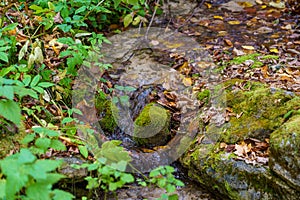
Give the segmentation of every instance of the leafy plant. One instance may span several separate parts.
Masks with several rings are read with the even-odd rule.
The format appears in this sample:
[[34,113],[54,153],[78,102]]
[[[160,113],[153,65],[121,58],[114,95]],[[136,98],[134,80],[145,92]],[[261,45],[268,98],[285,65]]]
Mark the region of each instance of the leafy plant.
[[[28,145],[30,150],[36,154],[40,155],[41,154],[45,154],[48,149],[51,148],[55,150],[62,151],[66,150],[65,146],[58,138],[60,135],[58,131],[52,130],[50,128],[42,127],[34,127],[32,128],[34,132],[31,134],[26,135],[22,142],[24,144]],[[28,144],[32,143],[35,145],[30,145]]]
[[[10,35],[9,32],[14,30],[16,28],[17,24],[18,23],[14,23],[2,28],[0,26],[0,67],[5,66],[9,63],[10,60],[14,58],[14,56],[13,56],[16,51],[16,38],[14,35]],[[6,64],[3,64],[4,63]]]
[[91,190],[100,187],[106,192],[110,191],[114,192],[119,188],[123,187],[125,184],[134,182],[134,177],[130,174],[125,172],[127,166],[131,160],[128,152],[124,151],[124,148],[119,146],[122,141],[111,140],[113,141],[108,141],[104,143],[101,148],[96,149],[95,156],[97,160],[90,164],[89,163],[85,163],[81,165],[73,165],[73,167],[77,169],[82,168],[87,168],[87,170],[91,172],[96,171],[96,176],[91,175],[85,178],[88,182],[86,188]]
[[159,167],[151,171],[149,175],[149,179],[145,181],[140,181],[139,183],[144,186],[148,184],[153,184],[161,188],[166,190],[166,193],[162,194],[159,200],[164,200],[162,199],[171,200],[178,200],[178,195],[176,194],[172,194],[176,191],[176,187],[180,186],[184,186],[184,183],[174,177],[173,172],[175,172],[175,169],[171,166],[159,166]]
[[48,200],[52,199],[57,200],[64,199],[66,200],[75,198],[72,194],[66,192],[58,189],[52,189],[52,185],[54,184],[64,177],[63,175],[53,172],[61,165],[61,161],[57,160],[43,160],[37,159],[33,153],[27,149],[21,149],[20,152],[10,156],[0,161],[0,199],[24,199]]

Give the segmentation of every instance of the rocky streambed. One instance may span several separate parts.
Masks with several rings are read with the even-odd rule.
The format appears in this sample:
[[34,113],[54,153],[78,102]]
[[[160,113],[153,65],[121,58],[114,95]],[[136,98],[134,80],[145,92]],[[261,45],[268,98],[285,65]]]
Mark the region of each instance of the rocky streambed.
[[[92,94],[86,93],[83,97],[89,99],[96,96],[97,100],[92,102],[89,108],[82,111],[97,109],[93,116],[86,120],[93,126],[99,123],[101,128],[99,133],[104,140],[111,138],[122,140],[124,147],[130,151],[134,159],[133,164],[142,171],[148,171],[156,166],[170,164],[177,159],[187,171],[190,178],[195,181],[193,185],[198,185],[223,199],[297,199],[300,193],[299,189],[300,171],[300,131],[299,127],[300,113],[300,98],[296,94],[283,90],[272,88],[267,85],[257,82],[238,79],[228,80],[221,80],[215,71],[216,67],[200,46],[184,36],[168,32],[161,29],[154,29],[148,33],[135,30],[111,39],[113,43],[113,48],[106,48],[107,61],[113,64],[113,68],[107,73],[96,73],[98,77],[85,76],[85,82],[90,83],[104,77],[109,83],[101,83],[103,95],[92,90]],[[150,189],[133,188],[119,190],[119,199],[132,199],[145,198],[142,194],[150,194],[150,199],[161,190],[155,188]],[[180,191],[181,199],[201,198],[206,195],[211,199],[210,195],[188,188],[187,189],[194,197],[188,196],[184,189]],[[107,95],[108,90],[115,87],[114,93]],[[115,97],[119,99],[113,104]]]

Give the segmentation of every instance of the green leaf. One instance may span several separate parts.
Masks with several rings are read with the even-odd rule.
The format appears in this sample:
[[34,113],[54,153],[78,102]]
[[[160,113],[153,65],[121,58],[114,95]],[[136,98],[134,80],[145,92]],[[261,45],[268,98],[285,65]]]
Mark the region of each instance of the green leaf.
[[112,163],[110,166],[115,169],[121,171],[125,171],[126,170],[127,162],[122,160],[122,161],[117,162],[119,163]]
[[6,86],[0,86],[0,96],[3,96],[9,99],[9,100],[13,100],[14,96],[14,90],[13,86],[9,86],[5,85]]
[[128,27],[133,20],[133,17],[131,13],[129,14],[127,14],[124,18],[124,22],[123,20],[124,26],[124,27]]
[[59,135],[59,133],[57,131],[48,129],[49,128],[39,127],[34,127],[31,129],[35,130],[33,131],[41,135],[46,135],[50,137],[58,137]]
[[23,139],[21,142],[23,144],[28,144],[34,140],[36,135],[34,134],[27,134]]
[[42,82],[38,83],[38,86],[43,88],[47,88],[55,85],[54,83],[46,82]]
[[26,194],[27,198],[31,199],[40,200],[51,200],[50,196],[50,192],[49,185],[48,183],[42,183],[39,182],[31,184],[30,185],[26,187]]
[[66,150],[66,146],[61,141],[56,139],[52,139],[51,142],[50,147],[54,149],[55,150],[60,151],[64,151]]
[[8,25],[2,29],[2,32],[9,31],[15,29],[18,25],[18,23],[13,23]]
[[165,188],[168,193],[171,193],[175,191],[176,189],[176,187],[175,186],[171,184],[167,184],[166,188]]
[[61,123],[64,124],[69,123],[74,121],[75,120],[71,117],[65,117],[62,121]]
[[30,87],[32,87],[36,86],[39,81],[41,77],[40,75],[36,75],[33,79],[30,84]]
[[53,200],[70,200],[74,198],[75,198],[72,194],[58,189],[56,189],[52,192],[54,192],[54,195]]
[[43,150],[44,150],[45,153],[46,151],[50,146],[51,142],[52,141],[48,138],[39,138],[35,141],[35,145],[39,148]]
[[121,2],[123,0],[114,0],[114,8],[117,9],[117,8]]
[[78,148],[80,152],[84,157],[85,158],[89,157],[88,156],[88,150],[86,146],[84,146],[80,145],[79,147],[78,145]]
[[121,180],[125,183],[130,183],[134,182],[134,178],[132,174],[127,173],[123,173],[121,177]]
[[25,88],[26,87],[18,86],[13,86],[14,88],[14,92],[22,98],[23,96],[27,96],[28,95],[36,99],[38,99],[38,95],[37,94],[34,90]]
[[85,11],[87,7],[85,6],[83,6],[79,8],[75,11],[75,14],[77,14]]
[[0,60],[4,61],[4,62],[8,63],[8,54],[4,52],[0,52]]
[[84,179],[88,181],[88,185],[85,187],[88,189],[98,188],[99,186],[98,179],[97,178],[93,178],[89,176]]
[[21,110],[18,104],[15,102],[11,100],[0,99],[0,115],[1,115],[8,120],[12,121],[14,123],[19,126],[21,122]]
[[172,194],[174,195],[169,195],[168,198],[168,200],[178,200],[179,199],[177,194]]
[[127,0],[127,4],[128,2],[129,4],[134,6],[138,6],[139,4],[138,0]]
[[31,76],[29,75],[25,75],[23,80],[21,81],[23,82],[25,86],[29,86],[29,85],[31,81]]
[[121,141],[113,140],[109,141],[107,141],[103,143],[101,149],[99,153],[101,155],[94,155],[97,157],[95,158],[104,157],[107,159],[108,164],[112,163],[116,163],[123,160],[124,161],[129,162],[131,161],[131,157],[130,157],[128,152],[124,150],[124,148],[117,145],[120,145]]
[[4,179],[0,179],[0,199],[6,199],[5,197],[6,195],[6,191],[5,193],[6,189],[6,180]]
[[27,149],[21,149],[20,152],[18,160],[19,164],[30,163],[34,162],[36,159],[36,157]]

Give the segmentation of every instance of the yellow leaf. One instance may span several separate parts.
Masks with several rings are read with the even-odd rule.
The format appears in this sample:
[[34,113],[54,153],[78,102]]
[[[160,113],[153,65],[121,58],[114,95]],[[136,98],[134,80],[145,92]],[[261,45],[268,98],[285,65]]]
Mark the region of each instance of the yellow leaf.
[[237,25],[241,23],[242,22],[235,20],[237,21],[228,21],[228,24],[233,25]]
[[223,20],[223,17],[222,16],[218,16],[217,15],[213,16],[214,19],[218,19]]
[[183,84],[186,86],[191,86],[192,84],[192,79],[190,78],[184,78],[183,80]]
[[264,9],[268,7],[266,5],[262,5],[261,8]]
[[271,48],[269,51],[273,53],[279,53],[278,49],[274,48]]
[[242,46],[243,49],[249,50],[253,50],[256,49],[252,46]]
[[249,2],[237,2],[240,6],[245,7],[251,7],[254,5]]
[[206,7],[209,9],[212,7],[212,4],[205,2]]

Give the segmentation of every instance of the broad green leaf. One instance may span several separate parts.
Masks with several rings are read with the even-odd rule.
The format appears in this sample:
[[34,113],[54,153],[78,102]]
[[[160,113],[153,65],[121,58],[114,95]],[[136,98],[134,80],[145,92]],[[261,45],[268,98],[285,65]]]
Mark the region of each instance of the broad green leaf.
[[39,81],[41,77],[40,75],[36,75],[32,80],[30,84],[30,87],[32,87],[36,86]]
[[34,134],[27,134],[23,139],[21,142],[23,144],[28,144],[34,140],[36,135]]
[[34,4],[29,7],[29,8],[36,11],[41,10],[43,10],[43,8]]
[[111,163],[116,163],[123,160],[124,161],[129,162],[131,161],[131,157],[130,157],[128,152],[124,150],[124,148],[119,146],[121,141],[111,140],[113,141],[108,141],[103,143],[100,151],[100,155],[97,155],[99,159],[99,157],[103,157],[107,158],[109,165],[109,161]]
[[139,4],[138,0],[127,0],[127,4],[128,2],[129,4],[134,6],[138,6]]
[[0,96],[3,96],[10,100],[13,100],[14,96],[14,91],[13,86],[0,86]]
[[14,92],[22,98],[23,96],[27,96],[28,95],[36,99],[38,99],[38,96],[36,92],[31,89],[29,89],[22,87],[18,86],[14,86]]
[[112,163],[110,166],[115,169],[121,171],[125,171],[126,169],[126,167],[128,163],[127,162],[122,160],[122,161],[117,162],[119,163]]
[[51,141],[49,138],[39,138],[35,141],[35,145],[39,148],[45,151],[50,147]]
[[55,10],[55,5],[53,3],[49,2],[48,3],[48,8],[52,10]]
[[71,117],[65,117],[62,121],[61,123],[64,124],[69,123],[74,121],[75,120]]
[[4,62],[8,63],[8,54],[4,52],[0,52],[0,60],[4,61]]
[[121,180],[125,183],[130,183],[134,182],[134,178],[131,174],[127,173],[123,173],[121,177]]
[[122,0],[113,0],[114,2],[114,8],[117,9],[117,7],[118,7]]
[[88,150],[86,146],[81,145],[79,146],[78,147],[78,148],[80,152],[84,157],[85,158],[89,157],[88,156]]
[[11,100],[0,99],[0,115],[1,115],[8,120],[12,121],[14,123],[19,126],[21,122],[21,110],[18,104],[15,102]]
[[19,164],[30,163],[34,162],[36,159],[36,157],[27,149],[21,149],[20,152],[18,160]]
[[6,180],[4,179],[0,179],[0,199],[6,199],[5,197],[6,195],[6,191],[5,193],[6,189]]
[[136,16],[133,21],[132,24],[134,25],[138,25],[140,22],[141,21],[140,16]]
[[21,81],[23,82],[25,86],[29,86],[29,85],[31,81],[31,76],[28,75],[23,77],[25,78]]
[[36,86],[31,88],[33,89],[39,93],[42,94],[44,94],[44,89],[40,87]]
[[56,183],[63,178],[65,178],[65,176],[61,174],[53,173],[48,173],[47,175],[46,182],[50,184],[52,184]]
[[[4,68],[0,70],[0,77],[3,77],[9,73],[9,72],[14,71],[15,67],[11,66],[10,67]],[[1,85],[1,80],[0,83]]]
[[49,128],[41,127],[33,127],[32,130],[33,128],[34,132],[44,136],[45,135],[49,136],[50,137],[58,137],[59,135],[59,133],[57,131],[48,129]]
[[75,11],[75,14],[77,14],[85,11],[87,7],[85,6],[83,6],[79,8]]
[[56,189],[52,192],[54,192],[54,195],[53,200],[70,200],[74,198],[75,198],[72,194],[64,191],[62,190]]
[[18,23],[13,23],[8,25],[2,29],[2,32],[9,31],[15,29],[18,25]]
[[[43,173],[54,171],[56,169],[62,164],[62,161],[60,160],[37,160],[34,165],[34,168],[40,172]],[[35,176],[34,174],[33,176]]]
[[20,165],[20,164],[17,160],[20,155],[20,154],[17,153],[12,156],[7,157],[3,160],[0,162],[1,168],[1,173],[5,175],[6,177],[6,199],[15,199],[15,194],[21,190],[26,184],[28,181],[27,171],[24,167],[24,165]]
[[124,27],[128,27],[133,20],[133,17],[131,13],[129,14],[128,14],[124,17],[123,21],[124,25]]
[[66,150],[66,146],[59,140],[53,139],[51,141],[50,147],[54,149],[54,150],[61,151],[65,151]]
[[50,191],[49,187],[51,185],[47,183],[43,183],[37,182],[36,183],[30,184],[30,185],[26,187],[26,194],[27,198],[31,199],[40,200],[51,200],[50,195]]

